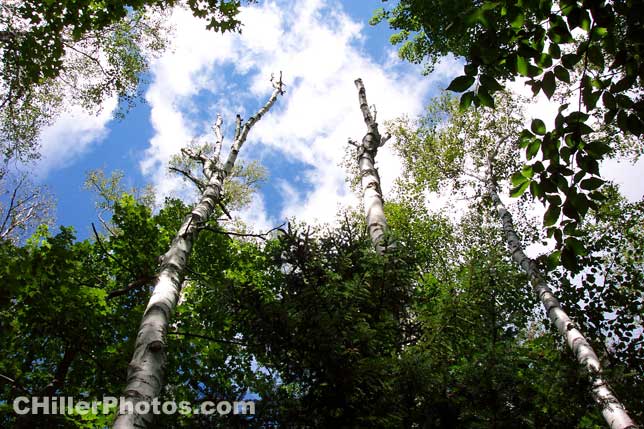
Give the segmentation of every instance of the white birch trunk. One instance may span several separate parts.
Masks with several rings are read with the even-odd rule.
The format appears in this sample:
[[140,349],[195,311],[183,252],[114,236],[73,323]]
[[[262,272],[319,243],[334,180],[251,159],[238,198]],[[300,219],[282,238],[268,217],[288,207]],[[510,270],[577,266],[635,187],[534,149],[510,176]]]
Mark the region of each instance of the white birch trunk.
[[378,150],[390,137],[388,133],[383,137],[379,134],[375,108],[373,115],[367,102],[365,88],[360,78],[354,81],[358,91],[360,107],[368,131],[363,138],[361,144],[353,143],[358,149],[357,157],[363,192],[363,200],[368,232],[376,251],[380,254],[384,254],[388,247],[392,247],[392,243],[388,246],[385,240],[387,229],[384,207],[379,175],[375,165],[375,158]]
[[638,428],[629,416],[624,406],[613,393],[607,381],[603,378],[601,364],[594,350],[573,322],[561,307],[559,302],[541,274],[535,261],[527,256],[522,247],[521,241],[514,227],[512,216],[506,208],[499,197],[497,190],[497,185],[492,172],[492,165],[489,160],[486,181],[487,189],[502,223],[503,230],[512,258],[528,276],[535,293],[544,306],[547,316],[556,327],[565,340],[580,364],[587,370],[592,383],[592,394],[595,401],[600,408],[603,416],[611,429],[629,429]]
[[[127,384],[124,393],[124,410],[136,410],[136,404],[140,402],[150,403],[159,396],[163,383],[164,368],[166,361],[166,334],[170,319],[177,305],[189,255],[200,228],[210,217],[220,200],[224,180],[231,174],[238,154],[252,126],[269,110],[284,89],[280,79],[267,103],[253,116],[247,121],[236,135],[227,160],[223,166],[216,160],[212,160],[212,171],[198,203],[192,211],[185,219],[172,242],[168,251],[162,256],[160,268],[152,295],[144,313],[138,332],[133,356],[128,367]],[[117,429],[145,428],[150,427],[153,417],[152,413],[126,412],[118,415],[113,427]],[[220,118],[218,118],[216,128],[217,144],[221,146]]]

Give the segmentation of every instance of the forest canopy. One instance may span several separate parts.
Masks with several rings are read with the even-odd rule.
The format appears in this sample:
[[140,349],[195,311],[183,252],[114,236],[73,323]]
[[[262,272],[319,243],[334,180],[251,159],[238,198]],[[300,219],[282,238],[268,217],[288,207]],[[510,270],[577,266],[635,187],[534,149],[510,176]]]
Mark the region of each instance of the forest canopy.
[[[337,206],[334,222],[322,223],[287,215],[287,221],[258,227],[238,213],[258,210],[256,200],[271,180],[295,196],[304,190],[289,190],[282,171],[313,164],[332,175],[311,144],[300,149],[298,162],[275,168],[267,149],[271,133],[277,133],[283,144],[301,143],[299,123],[276,132],[279,115],[290,117],[302,78],[277,69],[239,91],[239,82],[201,79],[225,94],[212,106],[190,104],[190,110],[208,110],[207,133],[175,144],[162,169],[185,184],[183,197],[163,195],[163,189],[133,186],[129,174],[108,166],[87,172],[85,185],[97,203],[94,217],[83,220],[88,236],[72,226],[56,225],[49,214],[55,206],[35,176],[17,174],[16,164],[37,166],[39,136],[74,104],[94,113],[109,96],[121,99],[116,113],[126,120],[136,100],[151,100],[145,79],[157,79],[157,62],[187,28],[173,26],[177,6],[215,33],[238,33],[253,17],[239,1],[146,1],[6,2],[0,5],[0,137],[4,159],[0,171],[0,271],[0,426],[22,428],[285,428],[289,427],[396,428],[635,428],[644,421],[644,333],[644,199],[631,200],[605,175],[607,160],[637,161],[643,149],[641,22],[637,1],[386,1],[363,31],[392,31],[390,48],[396,47],[419,92],[450,54],[460,69],[419,108],[390,116],[378,74],[333,77],[346,93],[356,133],[343,141],[343,170],[354,206]],[[64,413],[17,412],[16,404],[34,408],[29,399],[53,397],[89,401],[118,396],[134,413],[110,403],[87,413],[71,407]],[[552,120],[528,114],[538,94],[544,94],[556,111]],[[152,402],[195,405],[176,412],[155,412],[138,406]],[[399,161],[398,177],[388,177],[392,158]],[[518,95],[514,81],[520,78],[529,90]],[[325,119],[307,113],[305,126]],[[307,105],[325,102],[307,92]],[[197,405],[212,403],[209,413]],[[395,83],[401,75],[389,68]]]

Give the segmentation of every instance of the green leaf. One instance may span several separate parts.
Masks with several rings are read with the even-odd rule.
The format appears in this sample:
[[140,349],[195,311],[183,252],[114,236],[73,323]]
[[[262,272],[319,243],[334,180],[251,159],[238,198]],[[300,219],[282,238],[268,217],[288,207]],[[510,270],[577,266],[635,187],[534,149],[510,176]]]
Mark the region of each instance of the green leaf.
[[514,198],[520,197],[525,191],[528,187],[530,183],[530,181],[526,180],[524,176],[524,182],[517,186],[513,188],[510,192],[510,196]]
[[549,270],[553,270],[559,265],[561,257],[561,251],[558,250],[553,252],[548,256],[547,261],[547,266]]
[[497,80],[490,76],[483,73],[480,77],[480,81],[481,85],[488,89],[489,92],[492,93],[503,89],[503,86],[499,84]]
[[575,256],[574,252],[567,247],[561,250],[561,262],[564,267],[570,271],[574,272],[578,270],[579,267]]
[[544,70],[540,67],[529,64],[528,67],[528,76],[531,77],[535,77],[540,75],[543,71]]
[[630,132],[636,136],[640,136],[643,132],[644,134],[644,123],[634,114],[629,114],[627,120],[627,127]]
[[611,151],[611,147],[604,143],[596,140],[591,142],[584,147],[584,150],[594,158],[599,159]]
[[542,82],[542,88],[544,92],[548,98],[549,99],[551,98],[555,91],[556,86],[554,73],[552,71],[548,71],[544,76]]
[[464,93],[461,97],[459,105],[459,110],[462,112],[466,110],[471,106],[473,98],[474,98],[474,92],[470,91]]
[[526,151],[526,156],[528,160],[532,159],[538,152],[541,146],[541,140],[537,139],[533,139],[531,143],[529,145]]
[[567,69],[560,65],[557,65],[554,69],[554,74],[559,80],[564,82],[566,83],[570,83],[570,75]]
[[527,59],[521,56],[517,55],[516,60],[516,65],[517,71],[520,75],[525,76],[529,76],[528,66],[529,64]]
[[519,137],[519,146],[522,148],[526,147],[530,142],[531,144],[532,140],[535,136],[529,130],[525,129],[523,129]]
[[481,105],[492,108],[494,108],[494,100],[490,94],[482,87],[480,87],[477,95]]
[[530,184],[530,192],[533,196],[537,198],[541,198],[543,196],[543,192],[538,182],[536,181],[531,181]]
[[581,56],[574,54],[570,53],[572,54],[566,54],[562,56],[561,61],[563,65],[566,69],[573,69],[576,64],[580,61],[581,57]]
[[464,67],[464,71],[467,76],[476,76],[478,72],[478,66],[474,64],[466,64]]
[[582,242],[578,239],[574,237],[569,237],[565,239],[565,244],[567,248],[571,249],[574,253],[575,255],[582,256],[586,254],[586,250],[585,247]]
[[602,100],[605,107],[609,109],[616,109],[617,107],[615,97],[608,91],[604,91],[604,92],[602,96]]
[[551,226],[555,224],[559,218],[561,210],[560,205],[550,204],[544,215],[544,219],[543,222],[545,227]]
[[580,111],[576,111],[571,113],[566,117],[565,122],[572,125],[574,124],[583,123],[590,117],[588,114]]
[[521,185],[528,180],[527,179],[521,172],[515,172],[511,177],[511,181],[512,185],[516,187]]
[[525,178],[531,179],[534,173],[533,169],[531,165],[526,165],[522,168],[521,173]]
[[522,27],[525,20],[524,14],[522,13],[518,13],[510,23],[510,25],[513,29],[518,30]]
[[471,87],[475,80],[476,79],[472,76],[463,75],[465,76],[460,76],[454,79],[446,89],[451,91],[458,92],[462,92],[466,90]]
[[582,189],[591,191],[596,189],[602,186],[605,182],[605,181],[599,178],[593,177],[581,181],[580,186]]
[[559,59],[561,56],[561,51],[559,45],[555,43],[551,43],[548,49],[549,54],[550,52],[551,57],[555,59]]
[[531,124],[531,128],[532,132],[538,135],[545,135],[546,131],[546,128],[545,124],[542,120],[538,119],[534,119]]
[[604,61],[604,57],[598,44],[594,44],[590,46],[590,47],[587,53],[589,61],[603,70],[604,66],[605,66]]

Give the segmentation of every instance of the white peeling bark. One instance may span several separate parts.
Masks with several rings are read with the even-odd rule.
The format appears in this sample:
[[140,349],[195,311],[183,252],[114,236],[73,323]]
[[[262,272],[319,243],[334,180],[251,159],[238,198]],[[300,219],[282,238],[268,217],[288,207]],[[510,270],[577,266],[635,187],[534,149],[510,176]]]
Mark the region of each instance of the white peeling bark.
[[388,247],[392,247],[392,242],[388,246],[385,240],[387,229],[387,224],[384,211],[384,207],[379,175],[375,165],[375,158],[378,150],[390,137],[389,133],[382,137],[378,130],[375,108],[373,115],[366,100],[366,92],[362,81],[359,77],[355,82],[358,92],[360,107],[368,131],[363,138],[361,144],[350,141],[357,149],[357,157],[363,192],[363,200],[368,232],[376,251],[380,254],[384,254]]
[[519,237],[514,227],[512,216],[506,208],[499,197],[497,190],[497,185],[492,172],[492,164],[489,160],[486,181],[487,191],[491,198],[502,223],[503,230],[512,258],[527,275],[535,293],[544,306],[547,316],[564,338],[578,361],[588,372],[592,385],[592,395],[595,401],[600,408],[603,416],[611,429],[634,429],[638,427],[627,413],[625,407],[613,393],[607,381],[603,378],[601,363],[593,349],[578,328],[561,307],[559,302],[548,285],[540,272],[536,262],[525,254]]
[[[136,404],[144,401],[150,403],[159,395],[163,385],[163,376],[166,359],[166,334],[170,319],[177,305],[188,259],[194,242],[202,225],[209,219],[220,200],[224,180],[231,173],[240,150],[246,139],[250,129],[271,107],[279,95],[284,94],[281,76],[279,81],[273,83],[275,89],[265,105],[243,125],[241,132],[237,132],[226,163],[221,168],[218,159],[203,160],[204,163],[211,161],[212,171],[198,203],[192,211],[185,219],[167,251],[161,258],[161,263],[153,293],[147,306],[137,335],[134,354],[128,367],[127,384],[124,392],[125,406],[136,411]],[[118,415],[113,427],[117,429],[145,428],[150,427],[154,416],[150,413],[126,413]],[[223,138],[221,134],[221,120],[219,116],[215,125],[216,145],[215,152],[219,151]],[[237,128],[241,123],[241,119],[237,119]]]

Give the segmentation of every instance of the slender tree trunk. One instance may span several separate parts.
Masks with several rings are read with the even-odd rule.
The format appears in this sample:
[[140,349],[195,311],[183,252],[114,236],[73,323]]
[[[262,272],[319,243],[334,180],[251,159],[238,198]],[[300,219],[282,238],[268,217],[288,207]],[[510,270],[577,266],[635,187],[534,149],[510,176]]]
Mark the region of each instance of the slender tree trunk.
[[367,102],[365,89],[362,81],[359,77],[355,82],[358,92],[360,107],[367,128],[367,132],[363,138],[361,144],[350,140],[350,143],[357,147],[357,157],[361,178],[363,193],[363,200],[368,232],[374,246],[379,254],[383,254],[392,244],[387,245],[386,240],[387,225],[384,211],[383,200],[378,171],[375,167],[375,158],[378,150],[390,137],[389,133],[382,137],[378,130],[378,125],[376,121],[376,111],[374,106],[372,112]]
[[492,162],[488,159],[488,168],[486,180],[487,191],[491,198],[502,223],[503,230],[512,258],[528,276],[534,291],[538,298],[542,303],[549,318],[564,338],[580,364],[587,370],[592,383],[592,394],[595,401],[600,408],[603,416],[611,429],[632,429],[637,427],[632,419],[628,415],[625,407],[613,393],[608,383],[603,377],[601,364],[594,350],[577,327],[561,307],[559,302],[541,274],[535,261],[527,256],[524,251],[519,237],[515,229],[512,216],[506,208],[499,197],[497,184],[492,171]]
[[[198,203],[180,227],[168,250],[161,258],[161,263],[153,293],[144,313],[138,332],[133,356],[128,367],[127,384],[124,393],[125,403],[121,405],[125,412],[118,415],[113,427],[117,429],[143,428],[151,426],[153,415],[148,406],[148,412],[137,413],[136,403],[145,402],[149,405],[159,395],[163,385],[164,368],[166,361],[166,335],[170,318],[177,305],[187,263],[192,247],[200,229],[209,219],[220,200],[224,181],[231,173],[240,149],[245,141],[250,129],[271,107],[279,95],[283,94],[283,85],[281,79],[274,84],[275,89],[266,104],[242,126],[238,116],[235,138],[226,163],[222,165],[218,159],[207,159],[200,155],[195,157],[202,162],[207,180]],[[216,145],[221,147],[221,120],[218,119],[215,129],[218,141]]]

